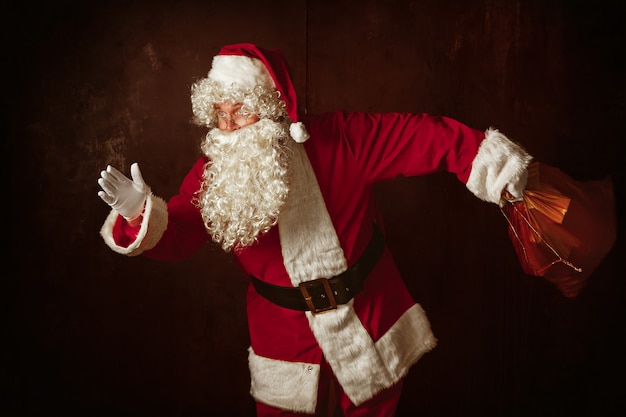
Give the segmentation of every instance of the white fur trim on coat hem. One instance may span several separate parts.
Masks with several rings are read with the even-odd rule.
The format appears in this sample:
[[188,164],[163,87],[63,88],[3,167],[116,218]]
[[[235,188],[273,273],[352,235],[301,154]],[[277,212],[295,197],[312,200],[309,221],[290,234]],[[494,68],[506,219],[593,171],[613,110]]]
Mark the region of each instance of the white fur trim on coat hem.
[[476,196],[485,201],[499,204],[502,192],[509,183],[516,183],[524,174],[532,158],[521,146],[510,140],[496,129],[488,129],[485,133],[485,139],[480,145],[477,154],[472,163],[472,169],[466,187]]
[[372,398],[380,391],[393,385],[406,375],[409,369],[426,352],[434,348],[436,341],[425,313],[417,303],[406,311],[385,335],[374,343],[367,330],[362,324],[354,309],[352,301],[331,312],[314,316],[310,312],[306,312],[312,330],[329,364],[347,396],[357,406]]
[[119,215],[116,210],[111,210],[102,227],[100,233],[106,244],[114,251],[120,254],[130,256],[135,256],[139,255],[143,252],[152,248],[157,244],[167,227],[168,219],[167,203],[162,199],[151,194],[149,194],[146,200],[146,206],[144,210],[141,227],[135,240],[127,247],[118,246],[113,237],[113,228]]
[[[395,384],[407,374],[409,369],[427,352],[433,349],[437,343],[425,313],[419,304],[415,304],[405,312],[389,331],[376,342],[373,341],[359,320],[350,303],[334,311],[315,316],[317,320],[312,321],[313,329],[328,362],[345,392],[353,403],[357,406],[374,397],[378,392]],[[319,365],[300,362],[290,362],[260,357],[250,349],[249,361],[251,376],[251,395],[258,401],[286,410],[313,413],[316,407],[319,373]],[[343,321],[338,328],[332,327],[332,322],[336,323]]]
[[314,414],[317,403],[317,395],[320,371],[320,364],[300,362],[291,362],[266,358],[258,355],[249,347],[249,365],[251,376],[251,388],[250,393],[255,400],[280,409],[301,413]]

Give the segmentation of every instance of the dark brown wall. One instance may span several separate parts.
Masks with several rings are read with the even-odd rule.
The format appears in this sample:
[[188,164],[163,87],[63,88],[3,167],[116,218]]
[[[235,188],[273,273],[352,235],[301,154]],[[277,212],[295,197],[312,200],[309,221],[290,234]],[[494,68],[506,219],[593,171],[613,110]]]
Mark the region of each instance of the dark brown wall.
[[[481,129],[492,125],[524,145],[538,160],[558,167],[580,180],[612,175],[617,185],[619,222],[623,222],[624,73],[624,9],[619,2],[596,2],[575,6],[564,0],[377,1],[373,0],[240,2],[103,2],[95,7],[64,2],[6,11],[4,105],[6,120],[4,184],[9,232],[3,300],[2,413],[8,415],[253,415],[247,366],[248,338],[244,304],[245,278],[239,274],[228,256],[209,245],[190,261],[168,264],[117,255],[106,247],[97,233],[109,209],[97,196],[99,171],[109,163],[125,170],[136,160],[156,195],[169,199],[197,156],[203,130],[190,124],[189,86],[207,73],[212,56],[226,43],[251,42],[283,50],[290,63],[301,106],[305,111],[348,110],[426,112],[450,116]],[[398,414],[404,416],[536,416],[615,415],[624,409],[624,323],[623,236],[577,300],[564,299],[549,283],[522,274],[506,232],[506,223],[496,206],[477,201],[450,173],[394,180],[376,189],[389,231],[389,243],[414,297],[428,312],[440,344],[411,370]]]

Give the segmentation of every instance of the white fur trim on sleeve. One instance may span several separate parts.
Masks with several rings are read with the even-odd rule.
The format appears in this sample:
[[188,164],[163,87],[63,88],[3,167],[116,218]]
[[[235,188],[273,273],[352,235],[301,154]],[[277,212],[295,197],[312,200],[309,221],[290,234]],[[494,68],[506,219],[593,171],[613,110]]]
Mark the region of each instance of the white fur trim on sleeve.
[[146,201],[146,206],[143,214],[143,218],[139,232],[135,240],[127,247],[118,246],[113,237],[113,228],[119,215],[115,210],[111,210],[102,227],[100,233],[106,244],[114,251],[120,254],[131,256],[135,256],[139,255],[143,252],[152,248],[157,244],[167,227],[168,218],[167,203],[162,199],[151,194],[149,194]]
[[499,204],[502,192],[508,184],[517,182],[524,174],[532,158],[521,146],[510,140],[496,129],[488,129],[485,133],[485,139],[480,145],[477,154],[472,163],[472,169],[466,187],[476,196],[485,201]]

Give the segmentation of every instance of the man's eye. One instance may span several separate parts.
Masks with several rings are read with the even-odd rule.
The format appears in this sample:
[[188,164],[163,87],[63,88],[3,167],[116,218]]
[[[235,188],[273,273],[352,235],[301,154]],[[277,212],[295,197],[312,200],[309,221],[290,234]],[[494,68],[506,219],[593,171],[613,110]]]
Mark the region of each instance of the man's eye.
[[226,113],[223,111],[219,111],[218,113],[218,117],[222,118],[226,116]]

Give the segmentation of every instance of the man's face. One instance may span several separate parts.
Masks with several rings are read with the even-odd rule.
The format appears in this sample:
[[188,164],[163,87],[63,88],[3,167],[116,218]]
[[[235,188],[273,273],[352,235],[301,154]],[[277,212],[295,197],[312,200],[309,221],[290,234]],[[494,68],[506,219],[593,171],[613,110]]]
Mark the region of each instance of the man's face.
[[215,109],[218,119],[218,129],[225,131],[233,131],[252,124],[260,120],[257,115],[246,110],[241,103],[221,103],[215,105]]

